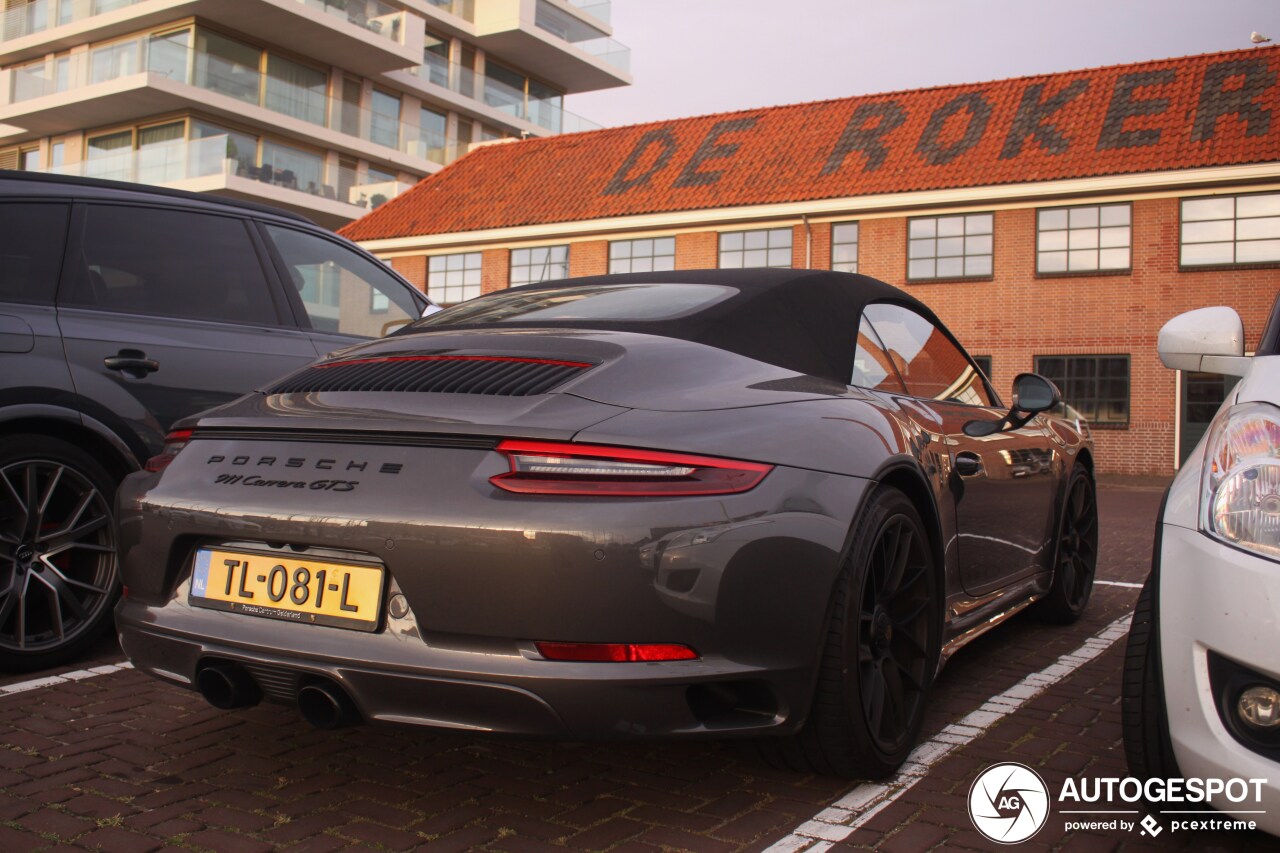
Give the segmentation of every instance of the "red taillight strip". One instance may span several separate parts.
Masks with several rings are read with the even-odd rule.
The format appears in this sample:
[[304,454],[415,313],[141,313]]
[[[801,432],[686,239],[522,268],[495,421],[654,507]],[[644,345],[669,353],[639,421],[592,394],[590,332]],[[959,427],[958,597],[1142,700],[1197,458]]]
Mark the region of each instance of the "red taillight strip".
[[[512,470],[490,478],[492,484],[506,491],[522,494],[575,496],[656,497],[702,496],[745,492],[755,487],[774,467],[768,464],[643,449],[581,444],[507,439],[499,443],[497,451],[507,456]],[[691,475],[677,478],[646,477],[642,474],[588,476],[548,473],[532,474],[518,470],[515,457],[526,454],[550,457],[583,458],[687,467],[696,469]]]
[[529,357],[469,355],[424,355],[420,356],[389,356],[349,359],[311,365],[316,369],[321,369],[362,364],[420,361],[480,361],[521,363],[571,367],[581,369],[586,369],[596,366],[591,363]]
[[498,452],[525,453],[551,456],[582,457],[688,466],[753,471],[765,473],[773,469],[771,465],[718,458],[644,449],[570,443],[566,442],[545,442],[507,439],[500,442],[497,448]]
[[591,643],[545,642],[539,641],[534,644],[540,654],[548,660],[570,662],[647,662],[696,660],[700,657],[695,650],[682,644],[662,643]]

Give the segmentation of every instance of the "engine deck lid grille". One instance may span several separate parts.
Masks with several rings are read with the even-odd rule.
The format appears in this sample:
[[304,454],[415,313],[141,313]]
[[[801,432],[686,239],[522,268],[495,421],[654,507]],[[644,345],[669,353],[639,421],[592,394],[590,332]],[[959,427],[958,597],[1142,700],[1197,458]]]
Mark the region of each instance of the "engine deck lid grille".
[[526,356],[474,354],[399,353],[392,355],[341,358],[312,365],[280,381],[266,390],[268,394],[328,392],[384,392],[473,394],[499,396],[528,396],[546,393],[595,366],[594,362]]

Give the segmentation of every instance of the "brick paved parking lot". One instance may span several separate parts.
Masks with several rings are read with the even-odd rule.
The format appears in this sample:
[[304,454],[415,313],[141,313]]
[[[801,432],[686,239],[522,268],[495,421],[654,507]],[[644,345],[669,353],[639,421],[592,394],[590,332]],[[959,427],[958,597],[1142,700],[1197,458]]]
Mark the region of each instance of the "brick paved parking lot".
[[[212,709],[197,696],[112,665],[121,659],[109,645],[90,663],[104,672],[78,672],[20,692],[7,692],[48,674],[0,679],[0,851],[78,848],[116,850],[315,851],[351,848],[378,850],[760,850],[995,848],[974,831],[964,806],[973,778],[990,764],[1012,760],[1036,767],[1054,792],[1067,777],[1126,776],[1120,732],[1119,693],[1124,641],[1118,622],[1131,610],[1138,591],[1130,585],[1098,585],[1085,620],[1064,629],[1020,616],[958,653],[940,677],[926,724],[930,753],[887,788],[768,769],[742,743],[570,744],[361,727],[328,734],[308,727],[293,709],[269,704],[230,714]],[[1101,580],[1135,585],[1146,575],[1159,488],[1112,482],[1099,494],[1103,514]],[[1134,832],[1064,832],[1064,816],[1055,814],[1026,848],[1038,850],[1280,849],[1280,842],[1260,834],[1163,833],[1157,843]],[[1063,677],[1023,680],[1083,648],[1067,661],[1089,660]]]

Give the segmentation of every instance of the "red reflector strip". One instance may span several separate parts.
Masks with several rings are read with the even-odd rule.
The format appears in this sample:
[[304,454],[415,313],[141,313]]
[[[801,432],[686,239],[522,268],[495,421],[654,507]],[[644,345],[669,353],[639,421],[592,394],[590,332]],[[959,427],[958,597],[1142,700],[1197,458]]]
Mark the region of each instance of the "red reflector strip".
[[555,661],[576,662],[648,662],[698,659],[698,654],[690,647],[679,644],[647,643],[643,644],[609,643],[572,643],[539,641],[534,645],[544,658]]
[[476,361],[521,363],[570,367],[585,369],[595,366],[590,363],[562,360],[528,357],[465,355],[426,355],[424,356],[386,356],[340,360],[312,365],[313,369],[321,369],[363,364],[422,361]]
[[506,491],[525,494],[633,497],[666,497],[729,494],[748,491],[756,486],[773,467],[765,464],[652,450],[554,442],[504,440],[496,449],[507,456],[511,471],[489,479],[493,485]]

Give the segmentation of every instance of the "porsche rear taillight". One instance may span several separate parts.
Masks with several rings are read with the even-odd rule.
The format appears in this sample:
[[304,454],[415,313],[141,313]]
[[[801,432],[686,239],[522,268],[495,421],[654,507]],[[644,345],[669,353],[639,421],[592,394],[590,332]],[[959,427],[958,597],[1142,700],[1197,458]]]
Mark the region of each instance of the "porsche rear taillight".
[[169,465],[180,450],[190,441],[193,432],[190,428],[170,431],[166,436],[163,449],[161,453],[148,459],[143,466],[145,470],[153,473],[162,471]]
[[765,464],[649,450],[555,442],[505,440],[496,449],[507,457],[511,471],[491,478],[490,483],[504,490],[521,494],[638,497],[665,497],[728,494],[748,491],[757,485],[773,467]]
[[696,660],[699,656],[695,650],[682,644],[662,643],[576,643],[539,641],[534,644],[540,654],[548,660],[571,662],[652,662],[686,660]]

